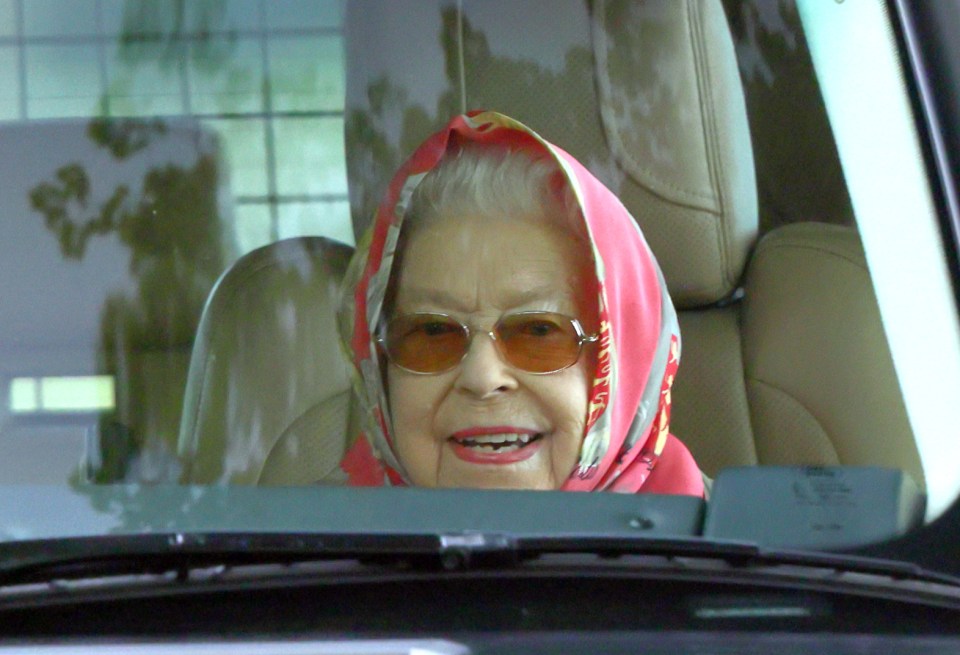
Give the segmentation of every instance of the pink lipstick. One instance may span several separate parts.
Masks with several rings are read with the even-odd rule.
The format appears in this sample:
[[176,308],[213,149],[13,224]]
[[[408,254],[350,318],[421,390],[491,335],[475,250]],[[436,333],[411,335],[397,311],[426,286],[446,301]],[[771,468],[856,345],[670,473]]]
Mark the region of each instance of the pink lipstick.
[[461,459],[470,463],[499,465],[515,463],[532,457],[541,447],[544,434],[533,430],[511,426],[477,426],[458,431],[451,436],[449,440],[454,454]]

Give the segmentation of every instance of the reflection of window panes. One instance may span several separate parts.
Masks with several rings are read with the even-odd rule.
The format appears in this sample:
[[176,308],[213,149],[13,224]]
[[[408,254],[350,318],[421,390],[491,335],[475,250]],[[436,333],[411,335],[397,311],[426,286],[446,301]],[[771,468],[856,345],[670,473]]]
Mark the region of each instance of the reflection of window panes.
[[28,0],[22,3],[24,15],[24,31],[27,38],[38,36],[77,36],[81,35],[90,36],[98,33],[96,20],[97,14],[95,0]]
[[236,219],[236,227],[235,232],[239,254],[244,254],[256,248],[267,244],[273,241],[272,235],[270,211],[268,206],[264,204],[243,204],[235,207],[234,212]]
[[283,238],[299,236],[326,236],[354,246],[354,241],[348,201],[340,201],[305,203],[285,203],[278,207],[278,237]]
[[11,381],[10,386],[10,410],[14,413],[18,413],[35,412],[39,410],[39,385],[37,380],[33,378],[18,378]]
[[25,50],[25,56],[28,86],[27,109],[29,118],[42,118],[95,115],[99,113],[101,86],[96,45],[28,46]]
[[183,45],[175,43],[132,43],[119,45],[108,57],[108,97],[110,115],[119,116],[136,116],[156,114],[180,114],[185,112],[183,92],[180,73]]
[[300,119],[276,119],[275,124],[277,159],[277,191],[283,195],[316,194],[346,194],[347,190],[344,143],[343,138],[343,120],[338,118]]
[[229,0],[229,2],[201,0],[190,0],[186,2],[151,0],[100,0],[104,33],[111,35],[138,36],[183,33],[202,33],[247,31],[259,28],[259,0]]
[[203,124],[214,130],[221,139],[221,145],[229,166],[230,186],[234,196],[265,196],[268,192],[266,173],[266,160],[264,122],[258,119],[205,120]]
[[273,109],[278,111],[342,110],[344,103],[344,83],[342,53],[342,42],[340,37],[281,38],[275,37],[269,43],[272,98]]
[[0,37],[8,37],[16,35],[16,29],[17,21],[14,0],[0,0]]
[[267,25],[269,29],[301,29],[324,28],[337,28],[342,24],[343,8],[343,0],[320,2],[313,0],[285,0],[281,2],[265,2]]
[[263,83],[261,48],[259,40],[242,39],[214,36],[191,44],[190,49],[189,74],[192,110],[196,113],[233,113],[254,112],[262,110],[261,92]]
[[[220,33],[243,31],[249,31],[259,29],[260,23],[259,19],[260,13],[259,6],[264,0],[231,0],[227,2],[199,2],[193,1],[183,3],[185,10],[185,29],[189,32],[195,34]],[[266,4],[270,4],[275,0],[266,0]]]
[[5,120],[18,118],[20,113],[20,92],[18,74],[19,67],[17,49],[10,47],[0,47],[0,120]]
[[46,377],[42,378],[15,378],[10,383],[10,409],[15,413],[64,412],[107,410],[115,408],[116,404],[115,382],[113,376],[95,376]]
[[76,411],[113,409],[115,405],[115,396],[114,379],[110,376],[85,376],[81,377],[60,377],[42,378],[40,392],[41,403],[43,411]]
[[287,0],[277,3],[273,0],[230,0],[226,2],[197,2],[193,0],[183,4],[187,7],[186,18],[186,29],[193,33],[206,33],[248,31],[260,29],[260,4],[283,4]]

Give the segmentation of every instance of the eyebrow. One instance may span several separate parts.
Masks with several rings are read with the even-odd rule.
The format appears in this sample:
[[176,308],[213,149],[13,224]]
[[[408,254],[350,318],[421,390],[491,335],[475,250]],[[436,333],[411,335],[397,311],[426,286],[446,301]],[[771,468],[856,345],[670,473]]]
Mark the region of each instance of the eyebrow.
[[[464,313],[470,313],[473,302],[472,298],[466,303],[459,297],[444,290],[426,287],[414,287],[403,290],[403,296],[404,304],[429,304]],[[509,292],[506,297],[505,308],[511,308],[541,301],[549,301],[553,303],[564,300],[556,297],[556,286],[544,284]]]

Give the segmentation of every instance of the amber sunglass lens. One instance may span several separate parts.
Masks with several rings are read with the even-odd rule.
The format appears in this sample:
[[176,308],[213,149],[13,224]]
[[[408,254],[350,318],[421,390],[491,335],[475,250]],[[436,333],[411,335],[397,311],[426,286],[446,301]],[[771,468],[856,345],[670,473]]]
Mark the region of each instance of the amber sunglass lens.
[[388,357],[397,365],[411,371],[426,373],[435,373],[450,369],[460,362],[467,348],[468,335],[465,327],[447,316],[436,314],[415,314],[397,317],[387,325],[386,345]]
[[520,313],[503,317],[497,324],[496,331],[505,357],[510,364],[522,370],[537,373],[545,373],[557,371],[568,367],[577,361],[580,350],[579,334],[570,319],[562,315],[550,313]]

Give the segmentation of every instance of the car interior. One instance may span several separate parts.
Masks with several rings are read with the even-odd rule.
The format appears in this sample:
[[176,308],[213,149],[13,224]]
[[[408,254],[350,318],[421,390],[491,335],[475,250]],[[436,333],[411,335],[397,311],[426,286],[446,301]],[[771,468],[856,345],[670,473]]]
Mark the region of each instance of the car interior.
[[[347,3],[342,22],[345,99],[343,133],[353,237],[361,238],[390,176],[416,144],[458,112],[485,107],[516,117],[583,162],[624,201],[656,254],[681,318],[683,356],[674,394],[672,428],[711,479],[726,467],[782,464],[892,467],[906,471],[922,488],[925,481],[850,205],[799,25],[785,39],[758,28],[774,18],[740,3],[612,0],[493,3],[358,0]],[[7,221],[3,257],[22,278],[0,290],[0,304],[9,309],[2,371],[8,381],[0,453],[7,481],[161,482],[255,484],[342,484],[337,463],[359,424],[334,318],[351,246],[329,237],[270,235],[272,243],[240,254],[229,234],[245,209],[233,201],[246,182],[226,164],[223,145],[204,120],[100,120],[68,118],[2,123],[0,147],[26,154],[3,160],[0,195],[9,216],[42,215],[42,221]],[[47,376],[99,377],[113,377],[116,406],[100,413],[36,411]],[[65,338],[50,308],[68,306],[77,323]],[[48,353],[44,371],[36,368],[39,352]],[[746,55],[757,50],[770,56],[759,61]],[[54,157],[45,144],[63,143]]]
[[[683,343],[682,365],[674,391],[673,431],[688,446],[707,477],[727,467],[758,465],[888,466],[906,471],[922,487],[924,476],[900,392],[861,245],[841,184],[835,177],[820,185],[822,169],[796,185],[797,171],[818,166],[826,139],[815,125],[792,151],[779,140],[757,140],[757,134],[791,127],[760,111],[752,124],[734,32],[747,19],[719,2],[563,1],[549,4],[477,3],[351,2],[345,15],[346,87],[345,141],[353,227],[361,235],[390,176],[408,151],[457,112],[490,107],[523,121],[585,163],[623,200],[641,227],[661,265],[680,318]],[[356,424],[349,374],[338,361],[338,338],[332,316],[347,258],[346,248],[317,237],[301,237],[268,245],[240,259],[223,275],[206,306],[190,364],[179,441],[184,481],[274,484],[341,483],[336,465]],[[758,177],[754,158],[788,165]],[[789,59],[778,76],[803,76],[803,68]],[[522,36],[522,26],[536,19],[540,35]],[[416,55],[428,43],[443,56]]]
[[[0,653],[276,653],[875,652],[954,652],[960,606],[960,475],[950,463],[960,417],[960,296],[958,160],[960,153],[960,5],[919,0],[251,0],[0,0],[0,309]],[[689,448],[705,479],[703,499],[695,467],[682,467],[692,495],[530,492],[513,489],[356,488],[380,480],[381,470],[339,465],[371,416],[360,409],[358,382],[341,340],[354,257],[392,176],[416,147],[458,114],[482,108],[515,118],[570,153],[623,201],[658,259],[679,318],[683,353],[672,395],[669,430]],[[484,463],[517,463],[509,455],[563,430],[480,421],[448,428]],[[535,375],[532,365],[503,349],[502,362]],[[562,396],[537,395],[537,412]]]

